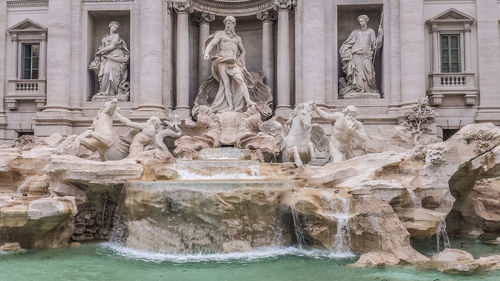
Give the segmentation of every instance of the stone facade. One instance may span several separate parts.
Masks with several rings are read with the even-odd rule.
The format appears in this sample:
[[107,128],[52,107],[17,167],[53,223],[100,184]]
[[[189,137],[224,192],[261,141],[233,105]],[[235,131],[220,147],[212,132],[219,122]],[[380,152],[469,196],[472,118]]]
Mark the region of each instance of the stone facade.
[[[264,82],[273,90],[275,114],[287,116],[296,104],[312,101],[338,111],[350,105],[358,107],[358,119],[365,124],[367,131],[374,126],[394,126],[410,106],[427,96],[439,115],[436,119],[437,134],[447,134],[468,124],[489,121],[500,124],[500,29],[500,2],[493,0],[470,1],[434,0],[272,0],[235,1],[220,0],[0,0],[0,139],[14,139],[23,134],[46,136],[56,132],[66,135],[83,133],[105,101],[93,98],[99,86],[95,73],[88,69],[103,38],[109,31],[109,21],[120,21],[119,34],[130,50],[127,81],[130,86],[130,98],[118,103],[122,113],[135,122],[145,122],[152,114],[162,118],[172,111],[182,118],[189,118],[198,89],[210,76],[210,64],[203,60],[204,41],[208,35],[223,28],[223,17],[231,15],[237,19],[236,31],[243,41],[246,51],[246,66],[250,72],[264,73]],[[383,28],[383,45],[373,57],[377,86],[381,97],[344,99],[339,90],[344,77],[339,49],[352,31],[359,27],[356,17],[365,14],[371,19],[367,26],[377,32],[380,24]]]

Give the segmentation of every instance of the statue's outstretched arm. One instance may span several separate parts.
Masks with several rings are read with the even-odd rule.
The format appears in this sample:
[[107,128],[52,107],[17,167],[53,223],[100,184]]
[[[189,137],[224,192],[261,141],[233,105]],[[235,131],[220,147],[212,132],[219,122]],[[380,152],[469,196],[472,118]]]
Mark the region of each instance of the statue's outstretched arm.
[[144,129],[143,128],[142,124],[135,122],[134,122],[120,114],[121,113],[115,112],[115,114],[119,120],[121,122],[128,127],[134,128],[140,130]]
[[316,106],[314,106],[314,109],[321,119],[327,119],[325,120],[335,121],[342,116],[342,114],[338,112],[337,112],[330,114],[320,109]]

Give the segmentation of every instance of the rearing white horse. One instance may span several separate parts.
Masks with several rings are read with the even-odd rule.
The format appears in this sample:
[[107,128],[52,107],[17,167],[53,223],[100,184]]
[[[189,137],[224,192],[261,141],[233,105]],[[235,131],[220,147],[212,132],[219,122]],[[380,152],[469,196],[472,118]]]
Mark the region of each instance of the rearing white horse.
[[296,166],[301,166],[305,163],[308,163],[315,158],[314,147],[310,140],[311,134],[311,124],[313,109],[313,103],[303,103],[295,106],[294,110],[290,115],[288,120],[285,124],[286,136],[284,139],[285,148],[284,153],[285,160],[291,161],[295,162]]

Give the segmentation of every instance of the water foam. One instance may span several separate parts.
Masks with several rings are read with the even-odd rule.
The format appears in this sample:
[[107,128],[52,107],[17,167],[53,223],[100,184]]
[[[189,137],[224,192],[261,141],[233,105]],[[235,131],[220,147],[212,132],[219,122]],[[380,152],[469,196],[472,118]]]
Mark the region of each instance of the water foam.
[[296,256],[300,256],[316,258],[321,258],[340,259],[357,257],[352,253],[345,253],[341,254],[323,250],[310,250],[294,247],[266,247],[247,252],[217,253],[204,253],[182,254],[164,253],[133,249],[127,247],[122,244],[107,242],[100,244],[102,248],[110,250],[114,253],[128,259],[133,259],[151,262],[195,263],[202,262],[218,262],[241,261],[252,261],[280,257],[289,255]]

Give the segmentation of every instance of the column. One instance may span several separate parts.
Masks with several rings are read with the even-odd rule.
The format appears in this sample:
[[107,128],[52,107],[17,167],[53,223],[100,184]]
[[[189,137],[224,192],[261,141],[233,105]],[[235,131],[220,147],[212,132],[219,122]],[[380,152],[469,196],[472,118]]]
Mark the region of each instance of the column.
[[10,62],[10,70],[8,74],[9,75],[9,79],[12,80],[18,79],[18,73],[19,55],[18,50],[19,50],[18,46],[18,42],[17,33],[15,34],[11,34],[11,45],[10,47],[11,57],[9,58]]
[[424,98],[426,94],[425,81],[426,77],[424,59],[425,55],[424,26],[425,24],[424,19],[423,0],[406,0],[400,2],[400,19],[401,41],[401,74],[402,96],[402,103],[405,104],[415,103],[420,98]]
[[[303,49],[303,102],[316,101],[324,104],[326,92],[325,88],[326,64],[326,43],[325,39],[326,29],[326,22],[325,17],[326,13],[331,14],[331,11],[325,10],[325,0],[309,0],[302,1],[303,9],[303,44],[301,48]],[[336,50],[334,54],[339,54]],[[333,93],[328,93],[332,95]]]
[[163,29],[163,35],[165,42],[164,64],[165,66],[163,72],[163,88],[163,103],[165,107],[170,111],[173,105],[173,84],[174,86],[173,77],[174,77],[173,72],[174,72],[173,65],[173,53],[174,47],[173,42],[174,36],[173,27],[174,23],[173,19],[174,15],[173,10],[170,3],[164,7],[165,11],[164,14],[166,15],[165,20],[165,25]]
[[467,23],[464,28],[464,47],[465,53],[464,51],[465,57],[465,71],[466,73],[470,73],[472,72],[471,59],[472,54],[471,45],[471,24]]
[[[4,140],[6,138],[5,133],[5,128],[7,124],[7,119],[5,115],[4,108],[4,103],[5,89],[8,88],[4,86],[6,82],[5,80],[6,76],[6,66],[5,62],[6,60],[5,51],[0,55],[0,140]],[[7,12],[6,1],[0,1],[0,50],[5,50],[6,47],[6,40],[7,16]]]
[[431,29],[432,33],[432,38],[433,48],[432,53],[433,51],[433,73],[440,73],[439,57],[440,53],[439,44],[439,34],[438,30],[439,30],[437,25],[432,25]]
[[200,26],[199,43],[199,66],[198,81],[198,85],[200,85],[210,78],[211,74],[210,73],[210,60],[205,60],[204,57],[205,41],[210,34],[210,22],[215,21],[215,15],[203,12],[197,20],[198,20]]
[[39,71],[39,79],[41,80],[45,80],[46,78],[46,63],[47,59],[46,46],[47,45],[46,38],[46,33],[43,33],[42,35],[43,39],[40,43],[39,58],[40,58]]
[[294,5],[294,1],[288,0],[275,0],[275,5],[278,12],[278,39],[277,70],[277,99],[276,114],[286,116],[291,109],[290,98],[290,42],[289,33],[290,35],[289,26],[289,11]]
[[139,98],[140,102],[138,106],[139,110],[163,110],[162,101],[163,100],[162,93],[163,69],[162,64],[163,42],[161,34],[162,26],[162,21],[163,1],[153,0],[140,0],[140,24],[139,32],[141,39],[139,45],[139,59],[140,67],[139,86],[140,84]]
[[188,2],[174,2],[172,4],[174,9],[177,13],[177,30],[176,34],[177,38],[176,45],[176,106],[175,110],[179,117],[182,119],[188,118],[190,114],[189,99],[189,39],[189,13],[193,12]]
[[257,14],[257,18],[262,21],[262,69],[265,76],[264,82],[272,89],[274,88],[274,59],[273,36],[273,22],[276,18],[275,14],[271,10],[267,10]]
[[69,107],[70,89],[71,57],[70,49],[71,35],[71,6],[72,1],[64,0],[49,0],[48,17],[48,30],[47,63],[47,104],[44,111],[68,111]]
[[499,91],[500,87],[500,44],[498,20],[498,10],[494,8],[497,4],[496,0],[482,0],[476,2],[476,9],[478,48],[479,70],[480,106],[476,120],[485,122],[488,121],[495,121],[498,125],[500,118],[500,95]]

